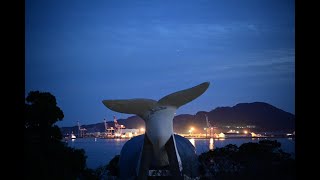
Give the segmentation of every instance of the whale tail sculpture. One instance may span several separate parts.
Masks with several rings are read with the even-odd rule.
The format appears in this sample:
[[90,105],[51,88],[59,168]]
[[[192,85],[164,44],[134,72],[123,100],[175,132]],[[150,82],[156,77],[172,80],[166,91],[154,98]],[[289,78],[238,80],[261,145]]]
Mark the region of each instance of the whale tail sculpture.
[[[102,101],[105,106],[110,109],[117,112],[131,114],[135,114],[141,117],[145,122],[146,126],[146,130],[138,161],[137,163],[136,174],[139,179],[146,179],[148,175],[148,171],[150,168],[157,169],[161,169],[164,167],[169,167],[170,173],[173,176],[178,176],[182,177],[183,166],[184,162],[181,162],[181,158],[179,154],[183,149],[179,150],[180,145],[177,147],[176,136],[173,131],[173,120],[176,110],[183,105],[187,104],[201,95],[209,88],[209,82],[205,82],[191,88],[179,91],[166,96],[157,101],[150,99],[139,98],[137,99],[115,100],[104,100]],[[181,144],[182,139],[178,137],[179,141],[178,143]],[[120,164],[121,162],[121,154],[120,156]]]
[[134,99],[120,100],[104,100],[102,101],[105,106],[114,111],[129,114],[135,114],[141,116],[147,111],[157,106],[172,106],[178,108],[183,105],[195,99],[205,92],[209,86],[209,82],[205,82],[194,87],[176,92],[168,95],[162,98],[158,101],[157,101],[150,99],[138,98]]

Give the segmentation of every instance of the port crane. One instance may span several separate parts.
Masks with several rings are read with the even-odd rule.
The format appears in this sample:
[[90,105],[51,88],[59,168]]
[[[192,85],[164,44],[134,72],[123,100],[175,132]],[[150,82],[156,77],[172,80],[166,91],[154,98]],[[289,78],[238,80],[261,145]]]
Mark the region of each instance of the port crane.
[[87,129],[83,128],[81,128],[79,121],[77,121],[78,127],[78,137],[84,137],[85,131],[87,131]]
[[105,135],[107,138],[115,136],[114,135],[114,130],[116,130],[112,127],[108,127],[107,121],[108,120],[104,119],[105,133]]
[[107,132],[108,126],[106,122],[106,119],[104,119],[105,132],[106,130]]
[[209,136],[211,139],[214,135],[214,131],[213,133],[214,128],[210,123],[208,119],[208,117],[205,113],[207,127],[206,130],[206,138],[208,134],[208,130],[209,132]]
[[114,125],[116,130],[115,135],[116,136],[120,136],[121,138],[122,133],[122,129],[125,129],[125,126],[118,123],[116,116],[112,116],[114,117]]

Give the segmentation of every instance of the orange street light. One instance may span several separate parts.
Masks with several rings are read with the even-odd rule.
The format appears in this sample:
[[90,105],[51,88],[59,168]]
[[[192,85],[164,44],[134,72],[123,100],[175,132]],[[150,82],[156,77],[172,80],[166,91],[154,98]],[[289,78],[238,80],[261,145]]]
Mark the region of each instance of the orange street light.
[[140,128],[140,132],[142,133],[146,130],[144,128]]

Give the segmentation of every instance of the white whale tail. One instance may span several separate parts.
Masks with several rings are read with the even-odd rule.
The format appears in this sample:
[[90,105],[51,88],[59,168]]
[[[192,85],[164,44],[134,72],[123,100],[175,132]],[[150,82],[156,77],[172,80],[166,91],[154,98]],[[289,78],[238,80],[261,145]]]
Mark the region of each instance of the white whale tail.
[[205,82],[196,86],[170,94],[162,98],[158,101],[157,101],[150,99],[145,99],[141,98],[137,99],[115,100],[104,100],[102,101],[105,106],[110,109],[117,112],[129,114],[135,114],[141,116],[147,111],[152,109],[157,106],[173,106],[177,108],[178,108],[190,102],[198,97],[204,93],[208,88],[210,83],[209,82]]
[[204,93],[208,88],[210,83],[209,82],[205,82],[203,83],[193,87],[170,94],[160,99],[158,102],[159,105],[164,105],[173,106],[177,108],[181,107],[181,106],[186,104],[190,102],[198,97]]
[[156,106],[157,102],[157,101],[150,99],[144,99],[140,98],[142,99],[136,99],[118,100],[104,100],[102,101],[105,106],[110,109],[117,112],[129,114],[135,114],[140,116],[144,114],[143,113]]

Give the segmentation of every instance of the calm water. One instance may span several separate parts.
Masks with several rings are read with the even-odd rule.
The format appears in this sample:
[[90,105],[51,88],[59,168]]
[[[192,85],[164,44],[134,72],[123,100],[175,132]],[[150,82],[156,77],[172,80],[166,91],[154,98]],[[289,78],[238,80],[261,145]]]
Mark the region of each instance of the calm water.
[[[78,138],[80,139],[70,140],[67,142],[70,147],[78,148],[81,149],[81,148],[85,150],[87,158],[87,166],[92,169],[96,168],[101,165],[105,165],[109,163],[109,162],[115,155],[119,155],[122,147],[128,140],[126,139],[116,139],[82,138]],[[211,149],[223,147],[229,144],[234,144],[239,147],[241,144],[249,142],[257,142],[265,138],[238,138],[236,139],[215,140],[203,139],[190,139],[191,143],[196,147],[196,152],[198,155]],[[295,141],[289,138],[273,138],[269,140],[276,140],[281,143],[281,148],[282,150],[295,156]]]

